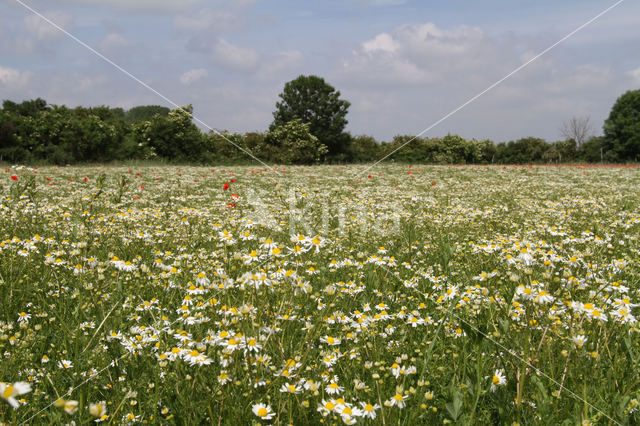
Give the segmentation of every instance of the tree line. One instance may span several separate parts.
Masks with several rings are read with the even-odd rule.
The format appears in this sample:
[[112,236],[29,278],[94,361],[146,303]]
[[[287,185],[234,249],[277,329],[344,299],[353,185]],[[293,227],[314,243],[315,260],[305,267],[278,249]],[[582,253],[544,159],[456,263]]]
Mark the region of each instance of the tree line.
[[286,84],[274,113],[274,120],[266,132],[233,133],[227,132],[202,132],[193,122],[193,106],[172,109],[154,105],[134,107],[128,110],[104,106],[72,108],[49,104],[40,98],[19,103],[4,99],[0,113],[0,161],[12,163],[65,164],[141,160],[159,160],[175,163],[252,163],[257,158],[268,163],[284,164],[353,163],[373,162],[379,160],[416,163],[451,164],[506,164],[638,161],[640,150],[640,90],[627,92],[618,99],[604,125],[604,136],[588,137],[586,122],[574,119],[563,127],[564,140],[551,142],[533,136],[496,144],[490,140],[469,140],[457,135],[449,135],[439,138],[423,138],[400,134],[387,143],[366,135],[354,136],[344,131],[349,102],[340,99],[340,93],[318,76],[301,76]]

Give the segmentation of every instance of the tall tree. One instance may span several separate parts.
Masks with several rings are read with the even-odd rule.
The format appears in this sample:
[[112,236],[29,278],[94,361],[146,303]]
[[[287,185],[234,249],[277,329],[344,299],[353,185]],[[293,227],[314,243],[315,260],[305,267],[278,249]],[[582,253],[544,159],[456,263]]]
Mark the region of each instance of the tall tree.
[[350,102],[340,99],[340,92],[320,77],[312,75],[308,76],[301,75],[297,78],[285,84],[283,92],[279,96],[282,100],[276,103],[276,110],[273,114],[274,120],[270,127],[271,131],[296,119],[300,119],[302,123],[309,124],[309,131],[317,138],[319,143],[327,146],[329,156],[336,157],[346,152],[351,137],[344,130],[348,122],[346,118]]
[[640,90],[628,91],[618,98],[611,111],[609,117],[605,122],[603,127],[605,139],[603,146],[605,161],[637,161],[640,157]]
[[574,140],[579,149],[593,134],[593,130],[590,121],[590,117],[587,116],[583,117],[573,117],[569,120],[565,121],[560,128],[560,132],[563,138],[567,140]]

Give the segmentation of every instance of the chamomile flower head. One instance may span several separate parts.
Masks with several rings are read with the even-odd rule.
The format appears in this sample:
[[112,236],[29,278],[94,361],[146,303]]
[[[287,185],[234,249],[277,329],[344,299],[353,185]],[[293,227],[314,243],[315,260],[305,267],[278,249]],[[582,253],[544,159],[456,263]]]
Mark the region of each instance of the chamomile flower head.
[[252,412],[258,417],[262,420],[270,420],[275,417],[276,414],[271,409],[270,405],[260,403],[252,406]]
[[25,394],[31,391],[31,387],[29,383],[25,382],[21,382],[9,383],[0,382],[0,396],[15,409],[19,407],[20,405],[19,401],[14,398],[16,397]]

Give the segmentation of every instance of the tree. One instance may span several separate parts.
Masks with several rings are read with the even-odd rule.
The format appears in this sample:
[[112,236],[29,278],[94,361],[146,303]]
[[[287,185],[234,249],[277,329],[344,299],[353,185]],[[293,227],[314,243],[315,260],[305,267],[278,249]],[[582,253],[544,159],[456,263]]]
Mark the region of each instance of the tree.
[[340,98],[340,92],[330,85],[322,78],[313,75],[309,76],[302,75],[297,78],[285,84],[283,92],[279,96],[282,100],[276,103],[276,110],[273,114],[274,120],[270,127],[270,131],[298,118],[302,123],[309,124],[310,133],[318,138],[319,142],[327,147],[329,155],[335,158],[346,152],[351,137],[343,131],[348,123],[346,117],[350,103]]
[[135,140],[143,153],[144,157],[150,158],[154,155],[165,158],[174,163],[202,161],[205,149],[203,136],[198,128],[192,121],[193,106],[189,105],[184,107],[171,110],[167,116],[156,114],[148,121],[142,121],[135,124],[134,129]]
[[155,105],[146,105],[144,106],[137,106],[132,108],[125,113],[124,112],[124,117],[125,121],[129,122],[133,122],[146,121],[150,120],[157,114],[165,117],[169,115],[170,109],[167,107]]
[[609,117],[605,122],[603,127],[605,139],[603,145],[604,155],[605,161],[636,161],[640,156],[640,90],[627,91],[627,92],[618,98],[611,111]]
[[309,123],[305,124],[299,119],[295,119],[270,131],[267,135],[266,139],[268,144],[278,149],[280,153],[280,162],[287,164],[311,164],[319,161],[327,152],[327,147],[319,142],[318,138],[311,134]]
[[560,132],[563,138],[567,140],[574,140],[579,149],[593,134],[593,130],[590,121],[590,117],[587,116],[583,117],[573,117],[569,120],[564,122],[560,128]]

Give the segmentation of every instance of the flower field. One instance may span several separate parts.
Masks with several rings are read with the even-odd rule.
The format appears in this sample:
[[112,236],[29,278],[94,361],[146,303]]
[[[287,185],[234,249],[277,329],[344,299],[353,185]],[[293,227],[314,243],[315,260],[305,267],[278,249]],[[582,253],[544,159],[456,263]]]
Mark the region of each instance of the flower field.
[[637,319],[640,281],[640,169],[624,167],[415,166],[386,164],[369,170],[354,166],[287,167],[270,170],[247,167],[11,167],[0,174],[0,349],[0,421],[13,424],[110,423],[215,424],[471,424],[638,424],[640,418],[640,337]]

